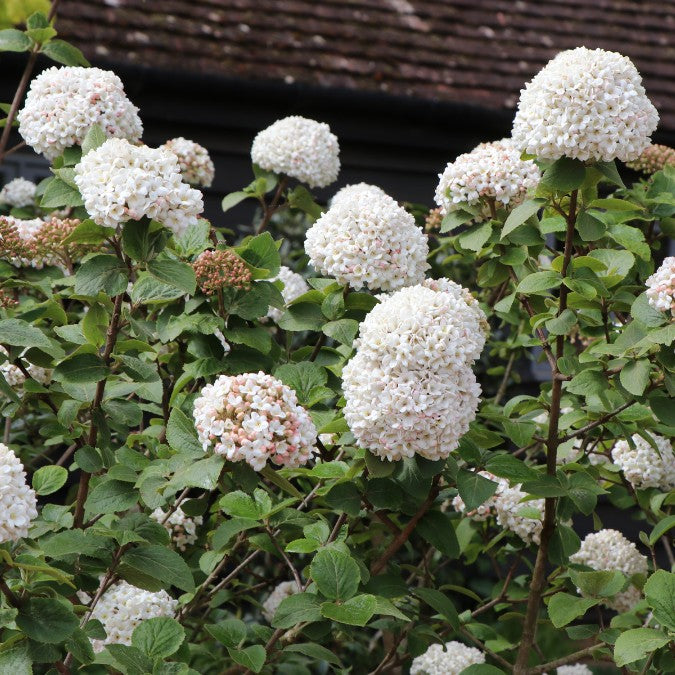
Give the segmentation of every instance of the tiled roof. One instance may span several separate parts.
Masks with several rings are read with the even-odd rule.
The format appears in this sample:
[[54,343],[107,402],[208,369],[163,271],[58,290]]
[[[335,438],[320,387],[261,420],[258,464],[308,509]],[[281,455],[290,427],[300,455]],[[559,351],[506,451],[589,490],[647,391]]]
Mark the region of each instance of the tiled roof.
[[231,78],[272,80],[388,93],[431,100],[467,103],[495,110],[514,108],[520,88],[555,52],[580,45],[616,50],[631,57],[642,73],[648,93],[662,115],[661,128],[675,131],[675,46],[671,40],[675,27],[675,0],[64,0],[60,6],[57,26],[64,37],[75,43],[94,61],[122,62]]

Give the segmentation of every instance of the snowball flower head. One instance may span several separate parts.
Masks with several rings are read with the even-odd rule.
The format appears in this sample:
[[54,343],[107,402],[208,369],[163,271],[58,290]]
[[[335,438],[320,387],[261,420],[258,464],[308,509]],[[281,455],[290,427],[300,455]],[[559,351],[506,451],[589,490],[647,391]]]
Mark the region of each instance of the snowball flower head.
[[565,665],[561,666],[556,669],[556,675],[593,675],[593,673],[585,664],[577,663],[578,664]]
[[181,137],[168,140],[163,146],[174,154],[178,160],[183,180],[191,185],[198,187],[211,187],[215,172],[214,165],[210,157],[207,149],[195,142]]
[[670,440],[655,434],[650,434],[659,451],[652,447],[648,441],[638,434],[632,435],[633,448],[631,448],[627,440],[620,440],[614,446],[611,452],[613,463],[621,468],[627,481],[635,488],[658,488],[666,492],[675,487],[675,454]]
[[212,448],[215,453],[223,455],[230,461],[245,461],[258,472],[263,469],[268,459],[274,464],[295,467],[305,464],[314,455],[317,435],[316,429],[307,411],[298,404],[295,392],[279,380],[260,371],[233,376],[222,375],[212,384],[206,385],[195,402],[193,413],[199,437],[205,451]]
[[139,141],[143,130],[137,109],[127,98],[120,78],[112,72],[95,68],[73,67],[51,67],[34,78],[28,91],[23,109],[18,114],[19,132],[28,145],[51,161],[61,155],[66,148],[76,145],[81,145],[89,129],[95,124],[99,125],[107,136],[126,139],[134,143]]
[[314,268],[322,274],[334,277],[340,284],[349,285],[357,291],[365,286],[372,290],[392,291],[402,287],[421,283],[429,266],[426,260],[429,250],[426,236],[416,224],[413,216],[386,194],[378,194],[370,190],[355,190],[346,197],[339,200],[313,224],[306,234],[305,249]]
[[116,644],[131,645],[131,638],[134,630],[143,620],[159,617],[174,617],[176,610],[177,602],[165,591],[151,592],[135,587],[124,581],[119,581],[104,592],[94,608],[90,618],[100,620],[108,636],[103,640],[92,640],[92,645],[95,652],[101,652],[107,644]]
[[97,224],[115,228],[121,223],[146,217],[159,221],[179,236],[197,222],[197,218],[203,209],[202,193],[183,182],[177,157],[164,147],[155,149],[144,146],[135,146],[123,139],[113,138],[86,154],[75,168],[75,181],[83,198],[86,209]]
[[160,508],[155,509],[151,514],[151,518],[164,526],[169,533],[174,544],[180,551],[184,551],[197,540],[197,526],[202,524],[203,521],[201,516],[197,516],[192,518],[186,515],[182,509],[178,506],[171,514],[168,518],[166,513]]
[[[283,282],[283,287],[281,291],[284,302],[287,305],[294,300],[310,290],[308,285],[303,277],[286,266],[281,266],[277,276],[268,280],[272,282],[279,280]],[[283,314],[283,310],[270,306],[267,315],[277,323]]]
[[668,256],[657,270],[657,271],[646,280],[647,291],[646,292],[649,304],[656,309],[663,312],[669,312],[675,318],[675,256]]
[[262,604],[262,612],[265,620],[271,623],[278,608],[282,601],[288,597],[300,592],[296,582],[294,581],[285,581],[277,585],[272,592]]
[[472,665],[485,663],[486,658],[484,653],[476,648],[467,646],[457,641],[449,641],[445,645],[433,644],[422,654],[413,660],[410,671],[410,675],[458,675],[465,669]]
[[363,182],[360,183],[348,185],[340,189],[332,198],[330,202],[331,206],[333,206],[343,201],[349,202],[357,195],[366,193],[378,197],[387,196],[387,193],[379,187],[374,185]]
[[0,192],[0,204],[5,204],[10,206],[19,208],[33,205],[35,202],[36,185],[30,181],[19,177],[7,183]]
[[668,166],[675,166],[675,149],[665,145],[657,144],[652,144],[647,147],[635,161],[627,162],[627,166],[632,169],[648,175],[652,175]]
[[418,454],[432,460],[446,458],[454,449],[474,418],[481,390],[469,365],[479,356],[485,341],[487,322],[476,302],[465,289],[447,280],[439,280],[399,290],[387,297],[368,314],[360,326],[360,336],[355,342],[357,353],[343,369],[343,388],[346,401],[345,418],[361,446],[386,459],[396,460]]
[[584,161],[635,160],[650,143],[650,137],[657,127],[659,116],[646,94],[639,72],[629,58],[615,52],[580,47],[557,54],[522,90],[511,136],[517,148],[542,159],[556,160],[564,156]]
[[497,207],[513,208],[524,200],[528,192],[538,185],[540,178],[540,172],[534,161],[521,159],[521,153],[509,138],[498,141],[480,144],[470,152],[461,155],[447,165],[443,173],[439,175],[439,183],[436,190],[435,200],[443,215],[466,206],[478,206],[480,210],[479,221],[491,218],[490,202]]
[[[646,574],[648,567],[647,558],[638,551],[635,544],[626,539],[619,531],[611,529],[603,529],[597,532],[588,534],[582,542],[579,551],[570,556],[570,562],[585,565],[596,571],[612,571],[617,570],[629,577],[636,574]],[[607,606],[620,612],[629,611],[640,600],[641,594],[639,590],[633,586],[629,586],[627,590],[618,593],[612,598],[605,601]]]
[[499,494],[508,488],[508,481],[498,477],[486,471],[479,471],[478,475],[497,483],[496,493],[476,508],[471,511],[467,512],[465,503],[462,498],[458,495],[452,500],[452,505],[455,511],[463,514],[476,521],[485,521],[490,517],[496,515],[496,502]]
[[37,517],[36,496],[34,490],[27,485],[24,467],[13,451],[4,444],[0,442],[0,543],[15,541],[28,535],[28,531],[32,520]]
[[539,543],[542,529],[545,503],[544,499],[538,499],[522,502],[528,495],[520,489],[520,484],[513,487],[506,487],[493,497],[498,524],[503,527],[513,532],[526,543]]
[[292,177],[312,187],[324,187],[336,181],[340,169],[339,148],[338,140],[327,124],[298,116],[291,116],[277,121],[257,134],[252,144],[251,153],[252,161],[263,169]]

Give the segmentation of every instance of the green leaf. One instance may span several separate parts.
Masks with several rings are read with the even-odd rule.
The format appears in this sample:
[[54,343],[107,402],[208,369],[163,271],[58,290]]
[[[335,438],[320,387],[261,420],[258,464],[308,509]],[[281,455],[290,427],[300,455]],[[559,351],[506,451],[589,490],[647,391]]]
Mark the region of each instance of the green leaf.
[[204,459],[196,461],[192,461],[186,466],[176,471],[176,472],[169,482],[166,489],[169,493],[178,491],[188,487],[195,487],[210,491],[215,489],[223,466],[225,462],[225,458],[221,455],[215,454]]
[[640,359],[638,360],[628,361],[621,370],[619,375],[621,384],[628,392],[636,396],[641,396],[644,392],[650,381],[650,363],[648,359]]
[[78,626],[79,622],[69,603],[60,601],[55,599],[34,597],[22,603],[16,620],[17,626],[30,638],[40,643],[55,644],[60,643],[70,636]]
[[540,184],[545,187],[551,190],[562,193],[568,193],[580,187],[584,181],[586,173],[584,163],[578,160],[566,157],[562,157],[549,166],[544,172]]
[[167,284],[147,273],[141,273],[133,287],[131,294],[131,298],[134,303],[138,303],[149,304],[167,302],[182,297],[186,293],[172,284]]
[[675,513],[662,519],[655,525],[649,537],[649,543],[653,546],[658,540],[658,539],[675,526]]
[[246,624],[242,621],[238,619],[228,619],[215,624],[207,624],[205,627],[208,633],[214,637],[215,639],[228,647],[236,647],[246,638],[247,630]]
[[591,213],[587,211],[583,211],[577,218],[576,228],[582,240],[587,242],[590,241],[595,241],[603,237],[606,231],[607,227],[604,222],[597,218]]
[[134,629],[131,640],[133,646],[152,658],[165,658],[175,653],[179,648],[185,638],[185,632],[183,628],[175,619],[167,617],[154,617],[143,621]]
[[41,496],[52,494],[60,489],[66,482],[68,476],[68,472],[63,466],[44,466],[39,469],[33,474],[32,485],[37,494]]
[[659,420],[666,425],[675,427],[675,399],[672,397],[662,396],[657,394],[657,395],[650,397],[649,402],[651,409]]
[[101,243],[114,234],[114,229],[101,226],[97,224],[91,219],[86,219],[79,224],[64,241],[64,243],[77,243],[97,245]]
[[622,180],[619,173],[614,160],[606,162],[596,162],[594,166],[607,180],[621,188],[625,188],[625,185]]
[[323,661],[336,665],[342,668],[342,664],[339,658],[329,650],[319,644],[313,643],[301,643],[299,644],[291,644],[284,648],[285,652],[299,653],[310,657],[314,662]]
[[106,648],[114,660],[114,666],[126,675],[145,675],[152,669],[152,663],[150,659],[137,648],[121,644],[109,644]]
[[315,582],[320,592],[327,598],[334,600],[345,600],[352,597],[356,593],[360,580],[360,572],[358,564],[347,554],[334,549],[322,549],[317,553],[312,561],[310,569],[310,575]]
[[608,385],[606,377],[599,371],[587,369],[581,372],[573,377],[567,386],[567,391],[576,394],[586,396],[601,394],[606,390]]
[[291,628],[300,623],[309,623],[320,621],[322,617],[320,600],[316,594],[303,592],[285,598],[280,604],[275,614],[272,624],[274,628],[286,629]]
[[47,56],[52,60],[67,66],[81,66],[88,67],[90,64],[78,48],[61,39],[53,39],[43,46],[41,52]]
[[23,640],[12,643],[8,639],[0,652],[0,672],[10,673],[13,675],[34,675],[32,664],[32,660],[29,655],[28,646],[28,640]]
[[204,452],[203,448],[198,438],[194,423],[177,407],[172,409],[167,426],[166,433],[166,438],[169,445],[178,452],[197,456],[203,456]]
[[598,604],[599,600],[591,598],[585,598],[565,593],[557,593],[551,597],[548,606],[548,613],[552,623],[556,628],[560,628],[568,624],[575,619],[584,615],[588,609]]
[[543,199],[533,199],[524,202],[511,211],[505,222],[502,230],[501,237],[503,239],[514,230],[538,212],[547,201]]
[[291,208],[298,209],[308,214],[311,218],[316,219],[320,217],[324,209],[315,202],[310,192],[303,185],[298,185],[288,194],[288,203]]
[[447,557],[451,559],[459,556],[460,550],[452,520],[449,515],[438,511],[430,511],[417,523],[416,530],[424,539]]
[[454,605],[448,597],[439,590],[428,588],[418,588],[413,593],[445,618],[454,630],[459,630],[459,618]]
[[618,637],[614,646],[614,657],[616,665],[621,667],[634,662],[645,657],[654,651],[668,644],[669,640],[668,636],[662,632],[649,628],[636,628],[624,632]]
[[252,238],[234,250],[248,263],[256,268],[265,269],[269,271],[269,277],[273,277],[278,274],[280,266],[280,257],[277,246],[275,241],[269,232],[265,232]]
[[40,329],[21,319],[4,319],[0,321],[0,339],[2,343],[14,346],[29,347],[27,348],[36,347],[47,351],[51,351],[52,345],[48,338]]
[[[122,232],[122,243],[124,252],[134,260],[145,262],[155,257],[165,248],[170,236],[169,232],[157,222],[143,218],[138,221],[128,221],[124,224]],[[169,279],[169,285],[179,286]]]
[[229,654],[234,661],[255,673],[259,673],[264,665],[266,658],[266,652],[264,647],[260,645],[254,645],[241,649],[228,648]]
[[359,326],[358,322],[353,319],[340,319],[335,321],[331,321],[325,324],[322,329],[324,334],[342,344],[351,346],[358,332]]
[[375,596],[367,594],[362,594],[351,598],[342,604],[329,602],[321,604],[321,612],[324,617],[344,624],[358,626],[365,626],[371,618],[375,612],[377,607]]
[[40,206],[46,209],[53,209],[63,207],[72,207],[83,206],[83,200],[78,190],[55,176],[48,182],[41,199]]
[[82,155],[84,156],[89,152],[98,148],[107,140],[107,135],[99,124],[93,124],[89,129],[82,143]]
[[491,457],[488,461],[486,467],[487,470],[497,476],[505,478],[513,482],[521,483],[536,479],[538,475],[537,472],[522,461],[508,454],[499,454]]
[[656,327],[661,326],[664,322],[664,314],[650,305],[646,293],[641,293],[632,304],[630,312],[632,317],[648,327]]
[[238,191],[227,194],[223,199],[221,205],[223,211],[225,212],[229,210],[241,202],[248,198],[253,198],[256,196],[247,192],[241,191]]
[[498,486],[496,482],[489,480],[478,473],[462,469],[458,472],[457,479],[457,485],[460,495],[466,506],[467,511],[471,511],[481,505],[488,499],[494,495]]
[[488,221],[473,226],[458,236],[457,242],[461,248],[476,252],[481,250],[492,234],[492,224]]
[[658,570],[649,577],[644,587],[644,591],[647,601],[652,609],[655,620],[669,629],[675,632],[675,574],[662,570]]
[[104,480],[100,482],[91,490],[85,503],[85,509],[90,513],[96,515],[124,511],[132,507],[137,503],[138,495],[134,488],[132,483],[116,480]]
[[30,50],[31,45],[31,40],[21,31],[9,28],[11,29],[0,30],[0,51],[22,52]]
[[192,267],[186,263],[169,259],[155,259],[148,262],[147,267],[148,271],[155,277],[163,282],[178,288],[190,295],[194,295],[196,288],[196,279],[194,271]]
[[122,558],[122,563],[155,579],[165,588],[172,585],[187,592],[194,592],[195,586],[191,571],[181,556],[173,550],[157,545],[142,545],[126,552]]
[[300,302],[290,306],[282,316],[278,322],[279,327],[285,330],[294,332],[303,331],[316,331],[321,330],[325,321],[320,306],[312,303],[304,302]]
[[288,363],[277,368],[274,374],[285,384],[295,390],[300,404],[308,407],[332,394],[331,390],[326,390],[327,374],[325,368],[313,362],[304,361],[299,363]]
[[557,288],[562,282],[562,278],[559,273],[552,271],[543,271],[530,274],[520,281],[516,289],[517,292],[527,294],[538,294],[553,288]]
[[54,558],[58,558],[73,555],[92,555],[106,547],[108,540],[104,537],[97,536],[79,529],[73,529],[60,532],[41,540],[40,544],[45,555]]
[[570,577],[574,583],[584,595],[596,597],[611,597],[623,589],[626,583],[625,576],[618,570],[585,571],[585,572],[570,570]]
[[613,287],[622,281],[627,275],[635,263],[635,256],[630,252],[625,250],[605,249],[597,249],[590,252],[589,256],[603,262],[606,266],[606,270],[597,273],[607,287]]
[[101,291],[110,296],[115,296],[126,291],[129,281],[128,270],[124,262],[115,256],[102,254],[94,256],[83,263],[75,275],[75,292],[80,295],[95,296]]
[[441,223],[440,232],[445,233],[455,229],[459,226],[470,221],[474,218],[474,214],[471,213],[462,209],[457,209],[459,210],[450,211],[443,219]]
[[263,514],[255,500],[250,496],[242,491],[235,491],[227,494],[222,497],[219,502],[220,508],[227,514],[234,517],[246,518],[255,520],[260,518]]
[[108,370],[100,358],[93,354],[87,353],[81,353],[71,357],[63,361],[57,365],[53,372],[53,379],[60,382],[69,383],[94,383],[99,381],[106,377]]

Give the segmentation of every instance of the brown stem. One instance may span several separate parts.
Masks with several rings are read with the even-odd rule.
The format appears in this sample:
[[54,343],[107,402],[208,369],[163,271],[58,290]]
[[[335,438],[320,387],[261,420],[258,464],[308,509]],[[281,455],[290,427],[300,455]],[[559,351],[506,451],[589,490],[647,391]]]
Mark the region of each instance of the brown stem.
[[[11,104],[0,139],[0,164],[7,154],[6,150],[12,128],[13,123],[16,117],[25,92],[31,77],[34,66],[41,46],[36,44],[31,51],[18,86]],[[60,0],[52,0],[51,7],[47,17],[49,22],[54,17],[59,1]],[[15,146],[12,151],[19,148]]]
[[[556,527],[555,517],[557,498],[545,498],[544,519],[528,599],[521,639],[513,674],[527,673],[528,660],[534,643],[542,595],[546,581],[546,569],[549,546]],[[553,365],[551,399],[547,445],[547,474],[554,477],[557,466],[557,450],[560,443],[558,432],[562,391],[562,380],[556,377],[558,373],[557,360],[563,356],[564,342],[563,335],[556,337],[556,358]],[[566,233],[563,262],[561,273],[564,281],[572,257],[574,231],[576,220],[577,190],[571,193]],[[557,316],[561,315],[567,307],[568,288],[563,284],[560,290],[559,304]]]
[[493,401],[495,405],[499,404],[506,391],[517,353],[515,349],[513,349],[509,357],[502,380]]
[[[120,293],[115,299],[111,321],[108,327],[103,357],[104,364],[109,367],[111,356],[118,334],[122,305],[124,294]],[[97,383],[95,396],[90,409],[92,414],[87,442],[90,447],[95,447],[98,433],[97,425],[94,418],[94,414],[101,405],[104,395],[107,377],[105,377]],[[91,474],[83,471],[80,477],[74,517],[74,527],[81,528],[83,524],[84,506],[88,493],[89,482]]]
[[634,400],[623,404],[613,411],[602,416],[596,420],[577,430],[564,436],[560,440],[560,444],[574,438],[583,435],[589,431],[603,424],[636,403],[636,401]]
[[275,548],[284,561],[291,572],[299,590],[304,586],[298,572],[295,568],[290,559],[277,540],[274,532],[268,525],[266,528],[267,533]]
[[374,562],[371,568],[371,575],[374,576],[380,573],[386,566],[388,562],[407,541],[411,535],[420,519],[423,517],[433,504],[439,491],[438,481],[440,477],[438,474],[435,478],[428,496],[402,531],[395,537],[379,559]]
[[17,595],[9,588],[4,579],[0,575],[0,591],[6,597],[9,604],[16,608],[20,607],[21,602]]
[[287,176],[281,177],[276,191],[269,207],[266,207],[263,200],[264,213],[263,218],[255,231],[255,234],[259,234],[264,230],[265,230],[272,216],[278,207],[280,198],[281,198],[283,191],[287,185],[289,180]]
[[475,644],[491,658],[509,671],[511,668],[511,664],[502,657],[492,651],[479,639],[472,635],[469,631],[464,628],[460,628],[460,633],[466,638]]
[[317,341],[309,358],[309,361],[312,362],[316,359],[322,347],[325,343],[326,339],[326,335],[322,333],[319,337]]
[[604,643],[600,643],[581,650],[539,666],[533,667],[530,671],[531,675],[535,675],[546,672],[557,667],[571,663],[592,654],[592,652],[604,646]]

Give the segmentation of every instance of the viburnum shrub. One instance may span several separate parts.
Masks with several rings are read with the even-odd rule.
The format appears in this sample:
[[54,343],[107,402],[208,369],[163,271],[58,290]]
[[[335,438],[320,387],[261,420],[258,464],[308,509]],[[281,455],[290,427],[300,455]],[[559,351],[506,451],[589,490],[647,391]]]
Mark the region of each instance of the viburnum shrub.
[[[483,144],[447,165],[435,193],[437,209],[399,203],[378,187],[361,183],[341,189],[327,205],[316,203],[308,188],[333,184],[340,167],[338,140],[326,124],[293,116],[260,131],[252,145],[253,181],[223,200],[224,211],[247,199],[259,204],[253,223],[241,223],[238,239],[222,223],[203,220],[200,186],[212,183],[213,165],[205,149],[181,136],[153,149],[142,144],[140,119],[116,75],[76,61],[38,75],[8,109],[26,143],[51,160],[52,176],[35,187],[15,180],[0,191],[0,384],[4,434],[0,449],[0,672],[153,675],[368,673],[432,675],[516,673],[672,672],[675,625],[673,554],[675,463],[671,441],[675,427],[675,260],[666,256],[667,238],[675,232],[675,171],[668,151],[649,149],[658,118],[632,62],[618,54],[581,48],[560,54],[524,87],[511,138]],[[38,13],[25,31],[0,31],[0,45],[49,52],[49,21]],[[629,188],[614,160],[635,162],[647,175]],[[541,385],[520,383],[529,359],[551,373]]]

